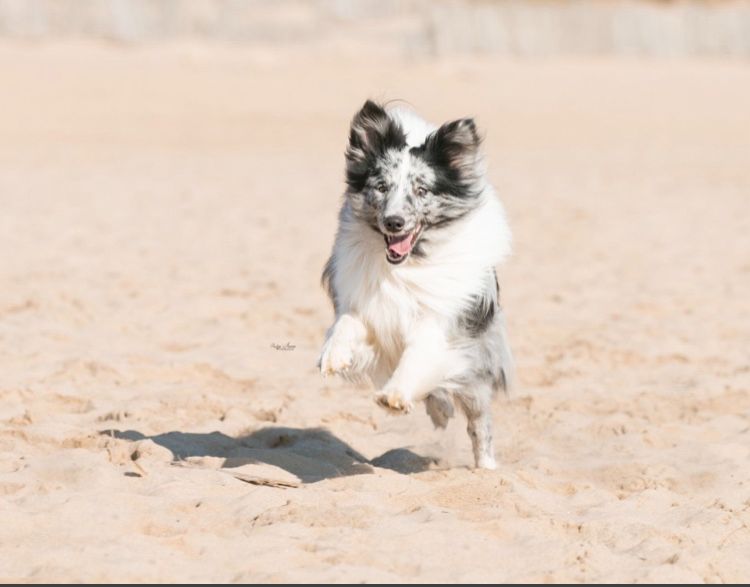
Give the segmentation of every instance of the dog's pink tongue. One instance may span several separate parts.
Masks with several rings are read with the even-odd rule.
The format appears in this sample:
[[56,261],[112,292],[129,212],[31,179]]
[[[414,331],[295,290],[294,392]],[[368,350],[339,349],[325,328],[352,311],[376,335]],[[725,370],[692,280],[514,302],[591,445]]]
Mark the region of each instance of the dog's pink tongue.
[[412,236],[410,233],[392,241],[388,245],[388,250],[391,252],[401,256],[405,255],[410,252],[412,243]]

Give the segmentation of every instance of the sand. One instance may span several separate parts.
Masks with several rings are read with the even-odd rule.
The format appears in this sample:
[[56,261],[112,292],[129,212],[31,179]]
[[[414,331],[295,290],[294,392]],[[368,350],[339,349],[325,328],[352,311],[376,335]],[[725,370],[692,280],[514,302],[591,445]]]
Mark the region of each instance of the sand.
[[[5,43],[0,48],[0,575],[2,581],[270,581],[360,582],[748,581],[750,571],[750,66],[732,61],[494,60],[402,61],[187,45],[133,48],[91,44],[26,45]],[[495,404],[497,471],[474,471],[463,421],[455,420],[446,433],[434,431],[423,412],[391,417],[374,405],[370,392],[318,375],[314,362],[333,312],[317,281],[332,242],[343,179],[342,155],[349,118],[367,96],[405,99],[435,121],[474,114],[484,132],[491,176],[507,208],[515,236],[515,255],[499,273],[520,378],[514,395]]]

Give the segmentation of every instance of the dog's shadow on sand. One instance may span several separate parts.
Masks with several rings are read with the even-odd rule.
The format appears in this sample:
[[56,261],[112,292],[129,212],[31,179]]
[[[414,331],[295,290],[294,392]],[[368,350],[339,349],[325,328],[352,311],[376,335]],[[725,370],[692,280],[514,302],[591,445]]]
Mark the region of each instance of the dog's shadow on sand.
[[171,451],[176,462],[197,457],[216,457],[224,459],[222,468],[230,469],[249,464],[269,464],[283,469],[294,475],[304,483],[312,483],[336,477],[373,473],[375,467],[390,469],[403,474],[411,474],[427,470],[436,462],[433,458],[421,456],[405,448],[391,450],[374,459],[369,460],[324,428],[303,429],[273,426],[260,429],[248,435],[234,438],[219,432],[203,433],[191,433],[175,431],[149,436],[134,430],[104,430],[101,434],[131,441],[149,440]]

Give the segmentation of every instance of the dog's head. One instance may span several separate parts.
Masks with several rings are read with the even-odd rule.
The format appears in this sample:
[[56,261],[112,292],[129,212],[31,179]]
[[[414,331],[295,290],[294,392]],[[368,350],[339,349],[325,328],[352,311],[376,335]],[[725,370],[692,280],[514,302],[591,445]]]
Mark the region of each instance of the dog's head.
[[480,140],[473,120],[468,118],[447,123],[428,135],[421,145],[408,145],[405,130],[380,105],[368,100],[352,121],[346,157],[347,196],[355,216],[383,235],[387,260],[394,265],[404,262],[412,252],[420,253],[420,240],[432,231],[458,220],[475,206],[481,190]]

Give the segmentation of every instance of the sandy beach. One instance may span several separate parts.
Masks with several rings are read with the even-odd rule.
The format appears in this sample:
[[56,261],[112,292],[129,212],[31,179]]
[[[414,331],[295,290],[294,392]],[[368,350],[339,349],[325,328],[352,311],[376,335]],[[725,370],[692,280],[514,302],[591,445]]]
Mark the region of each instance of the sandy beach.
[[[188,44],[135,47],[90,43],[31,44],[3,41],[0,52],[0,582],[741,582],[750,579],[750,68],[742,61],[599,58],[403,60]],[[343,187],[343,153],[350,117],[366,98],[403,99],[435,122],[473,115],[483,132],[491,177],[507,209],[514,236],[514,256],[498,273],[519,375],[515,391],[495,404],[497,471],[474,471],[463,420],[454,420],[447,432],[435,431],[421,409],[401,418],[387,415],[374,404],[371,391],[320,376],[314,365],[333,312],[318,280],[331,246]]]

